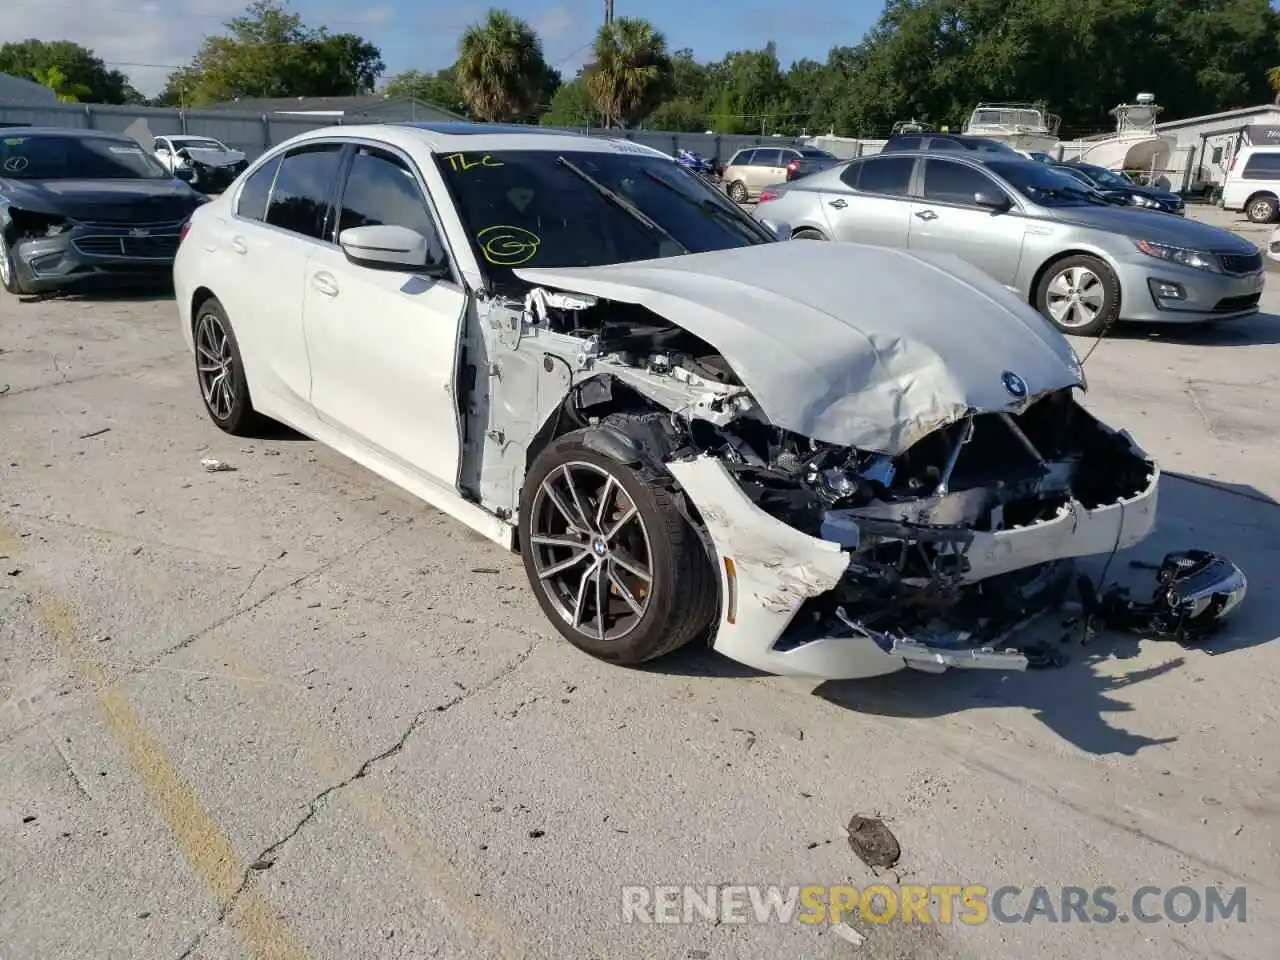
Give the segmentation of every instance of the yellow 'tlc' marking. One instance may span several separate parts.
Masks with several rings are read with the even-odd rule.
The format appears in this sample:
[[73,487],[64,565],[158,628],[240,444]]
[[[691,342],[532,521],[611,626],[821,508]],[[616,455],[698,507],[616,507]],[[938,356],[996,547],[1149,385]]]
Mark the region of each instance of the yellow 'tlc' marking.
[[[112,737],[117,741],[182,851],[221,908],[233,896],[244,878],[245,865],[238,859],[229,837],[174,769],[157,737],[151,732],[108,668],[96,660],[96,652],[87,646],[73,613],[63,602],[43,591],[37,592],[37,608],[78,680],[100,694],[97,706]],[[257,960],[305,960],[307,953],[294,932],[277,915],[277,911],[259,888],[251,885],[245,889],[227,918]],[[15,557],[21,542],[6,529],[0,528],[0,551]]]
[[494,160],[490,155],[486,154],[477,159],[469,159],[463,152],[444,156],[454,171],[463,172],[477,167],[496,168],[504,166],[502,162]]

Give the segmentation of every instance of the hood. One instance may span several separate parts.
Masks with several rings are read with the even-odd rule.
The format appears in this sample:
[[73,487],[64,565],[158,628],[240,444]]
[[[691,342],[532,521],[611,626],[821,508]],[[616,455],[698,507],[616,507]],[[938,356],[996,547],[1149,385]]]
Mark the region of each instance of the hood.
[[108,179],[86,180],[0,181],[4,194],[13,205],[43,212],[62,215],[74,220],[137,222],[157,222],[183,220],[204,201],[194,190],[176,179]]
[[1180,217],[1154,215],[1148,210],[1115,206],[1053,208],[1047,212],[1050,219],[1098,229],[1152,242],[1197,250],[1233,254],[1249,255],[1258,252],[1255,245],[1222,228]]
[[[1077,360],[1068,342],[1035,311],[981,271],[952,255],[914,254],[886,248],[832,242],[786,241],[729,250],[598,267],[516,269],[514,274],[529,283],[643,306],[706,341],[722,354],[773,424],[817,440],[896,456],[929,433],[974,411],[1017,411],[1034,395],[1083,383]],[[1024,400],[1005,388],[1013,373],[1026,387]]]
[[245,160],[245,154],[239,151],[229,150],[222,150],[215,148],[191,147],[182,147],[179,151],[190,157],[192,161],[208,166],[215,167],[231,166]]

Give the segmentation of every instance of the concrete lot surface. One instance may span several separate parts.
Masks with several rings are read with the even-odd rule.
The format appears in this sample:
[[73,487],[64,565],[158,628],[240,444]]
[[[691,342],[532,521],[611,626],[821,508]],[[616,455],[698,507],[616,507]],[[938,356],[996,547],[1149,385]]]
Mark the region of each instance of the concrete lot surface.
[[[1040,958],[1046,960],[1274,959],[1280,938],[1280,743],[1277,739],[1277,597],[1269,585],[1280,558],[1280,454],[1275,447],[1280,364],[1280,286],[1265,293],[1266,315],[1204,331],[1122,330],[1087,361],[1091,408],[1130,431],[1172,472],[1162,483],[1158,533],[1134,555],[1155,561],[1168,549],[1199,546],[1226,552],[1251,575],[1254,589],[1229,630],[1201,649],[1113,636],[1068,650],[1065,668],[1011,675],[902,675],[859,683],[803,683],[753,675],[703,650],[688,650],[647,670],[614,669],[582,656],[552,634],[527,589],[518,560],[320,446],[282,431],[251,443],[223,436],[204,417],[170,300],[76,297],[29,303],[0,296],[0,482],[0,956],[7,960],[303,958]],[[1034,885],[1048,885],[1056,913],[1062,886],[1116,888],[1123,922],[875,924],[856,914],[844,918],[862,938],[821,924],[623,924],[622,885],[1018,885],[1004,910],[1026,910]],[[1142,886],[1247,888],[1247,922],[1136,923],[1127,898]],[[883,815],[903,848],[897,870],[876,877],[851,852],[844,830],[853,814]],[[234,464],[235,472],[203,473],[206,455]],[[1121,556],[1111,573],[1142,578]]]

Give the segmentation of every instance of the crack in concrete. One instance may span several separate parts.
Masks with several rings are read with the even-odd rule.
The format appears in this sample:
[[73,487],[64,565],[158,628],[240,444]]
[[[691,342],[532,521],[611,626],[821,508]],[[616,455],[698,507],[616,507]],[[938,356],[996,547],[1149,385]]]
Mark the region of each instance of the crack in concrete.
[[[310,579],[326,572],[338,564],[353,557],[374,543],[389,536],[395,528],[391,527],[330,558],[326,561],[266,593],[248,606],[239,606],[249,588],[243,591],[237,599],[233,611],[191,634],[177,643],[156,653],[141,664],[137,671],[145,671],[170,656],[185,649],[215,630],[259,608],[285,591],[295,588]],[[250,583],[250,588],[262,572],[255,573]]]
[[[9,389],[6,394],[10,397],[97,379],[128,376],[141,370],[146,370],[181,360],[191,355],[186,351],[131,364],[126,368],[88,373],[74,377],[64,376],[56,382]],[[55,357],[55,372],[59,372],[56,367]]]
[[208,936],[225,922],[253,881],[253,875],[274,866],[276,855],[316,818],[331,797],[363,778],[378,764],[400,753],[411,738],[433,714],[446,712],[501,683],[520,669],[531,657],[543,641],[544,637],[536,636],[530,645],[483,683],[461,692],[440,705],[418,711],[403,731],[388,747],[362,761],[349,776],[323,789],[310,800],[302,817],[280,837],[264,848],[248,863],[236,888],[221,906],[215,919],[196,935],[176,960],[188,960]]

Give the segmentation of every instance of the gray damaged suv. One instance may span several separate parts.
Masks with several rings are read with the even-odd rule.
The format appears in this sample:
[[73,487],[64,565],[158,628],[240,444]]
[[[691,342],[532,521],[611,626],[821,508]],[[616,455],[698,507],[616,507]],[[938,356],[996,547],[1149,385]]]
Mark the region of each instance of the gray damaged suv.
[[1256,313],[1264,283],[1264,259],[1257,247],[1228,231],[1168,214],[1124,209],[1108,203],[1095,192],[1040,162],[992,155],[968,156],[900,152],[863,158],[795,182],[766,188],[754,216],[776,227],[784,224],[794,238],[865,243],[909,250],[954,253],[976,265],[1032,304],[1065,334],[1099,336],[1116,319],[1150,322],[1189,323],[1238,318]]

